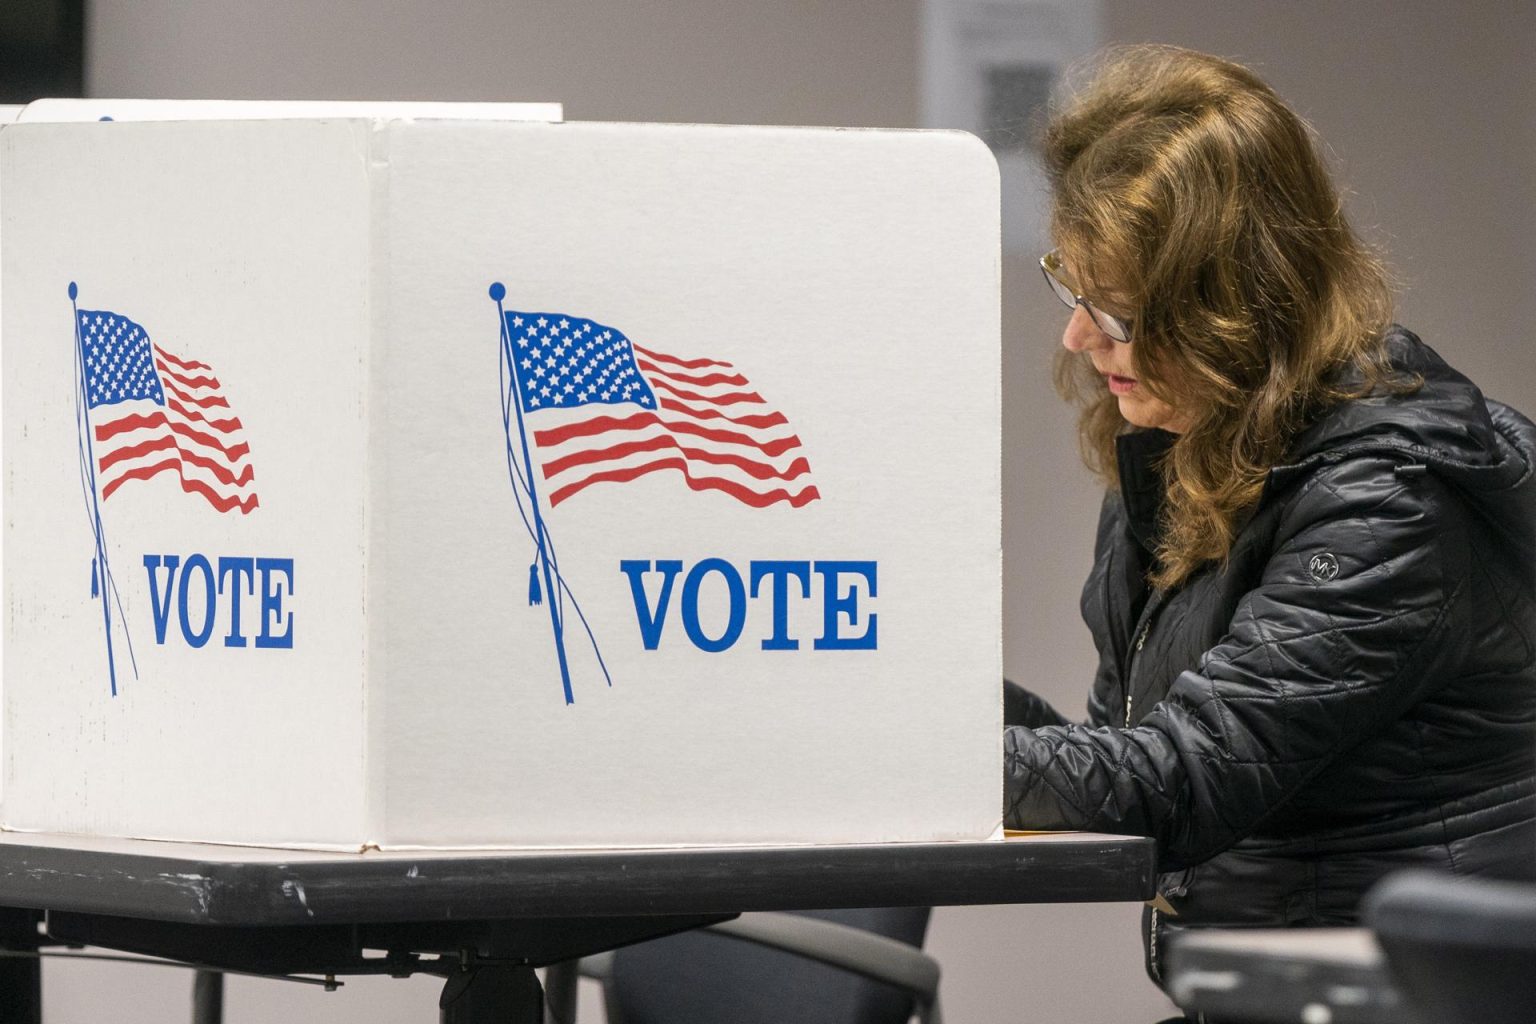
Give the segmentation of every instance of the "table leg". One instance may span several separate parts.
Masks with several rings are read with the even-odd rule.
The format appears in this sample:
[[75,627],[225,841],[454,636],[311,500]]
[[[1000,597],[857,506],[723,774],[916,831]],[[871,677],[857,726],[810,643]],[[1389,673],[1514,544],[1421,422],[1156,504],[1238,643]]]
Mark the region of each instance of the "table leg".
[[447,978],[440,1001],[440,1024],[543,1024],[543,991],[532,967],[497,964],[470,965]]
[[[40,961],[35,957],[0,957],[0,1020],[22,1024],[41,1024],[41,976]],[[0,948],[22,952],[35,952],[39,947],[38,923],[42,914],[36,910],[0,909]]]
[[575,1024],[577,996],[576,992],[579,974],[578,961],[571,960],[552,964],[546,969],[544,983],[546,1010],[544,1024]]
[[192,1024],[223,1024],[223,1007],[224,977],[222,973],[217,971],[197,970],[194,975]]
[[7,958],[0,959],[0,1020],[22,1024],[41,1024],[41,986],[40,961],[35,958]]

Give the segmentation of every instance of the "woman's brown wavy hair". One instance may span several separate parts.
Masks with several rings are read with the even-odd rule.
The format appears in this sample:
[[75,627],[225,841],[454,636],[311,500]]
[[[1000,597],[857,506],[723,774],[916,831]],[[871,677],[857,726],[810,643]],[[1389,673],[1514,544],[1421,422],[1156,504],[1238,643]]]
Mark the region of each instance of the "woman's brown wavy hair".
[[[1082,291],[1132,327],[1131,366],[1148,392],[1188,418],[1162,465],[1167,488],[1154,585],[1174,587],[1205,563],[1224,560],[1244,519],[1259,500],[1268,471],[1282,461],[1295,436],[1329,404],[1366,392],[1391,377],[1382,342],[1392,304],[1384,265],[1351,229],[1307,125],[1248,69],[1215,57],[1173,47],[1135,46],[1109,51],[1089,83],[1056,112],[1045,130],[1044,153],[1053,188],[1052,237]],[[1117,486],[1116,437],[1127,429],[1116,400],[1084,354],[1061,353],[1055,370],[1059,390],[1082,407],[1078,431],[1085,462],[1111,486]],[[1364,383],[1347,390],[1332,382],[1351,378]]]

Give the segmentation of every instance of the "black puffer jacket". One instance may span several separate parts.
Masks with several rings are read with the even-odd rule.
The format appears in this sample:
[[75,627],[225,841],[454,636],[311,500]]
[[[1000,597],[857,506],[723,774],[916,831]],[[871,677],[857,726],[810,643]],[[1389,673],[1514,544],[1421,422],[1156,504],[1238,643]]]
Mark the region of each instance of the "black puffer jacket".
[[[1155,430],[1121,438],[1122,493],[1106,497],[1082,607],[1101,657],[1085,726],[1069,723],[1031,695],[1010,690],[1005,741],[1006,823],[1011,827],[1085,829],[1157,838],[1161,897],[1175,924],[1323,925],[1352,922],[1362,893],[1385,874],[1405,865],[1437,865],[1459,873],[1530,877],[1536,857],[1536,425],[1484,396],[1411,333],[1394,328],[1388,344],[1394,366],[1424,377],[1417,394],[1360,399],[1335,407],[1298,439],[1291,461],[1272,470],[1261,502],[1235,542],[1227,567],[1210,566],[1170,593],[1150,591],[1145,583],[1162,492],[1154,461],[1173,438]],[[1166,910],[1149,919],[1149,966],[1156,978],[1158,940],[1170,917]]]

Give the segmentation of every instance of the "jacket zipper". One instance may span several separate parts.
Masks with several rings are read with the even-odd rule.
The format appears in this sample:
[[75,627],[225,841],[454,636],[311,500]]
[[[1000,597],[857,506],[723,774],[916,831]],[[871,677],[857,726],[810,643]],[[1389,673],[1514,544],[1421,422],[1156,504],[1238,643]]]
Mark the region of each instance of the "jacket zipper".
[[[1154,591],[1144,608],[1139,620],[1139,628],[1127,659],[1123,674],[1125,689],[1125,728],[1132,728],[1133,706],[1132,672],[1139,653],[1143,650],[1156,616],[1171,593],[1160,589]],[[1149,964],[1153,976],[1161,985],[1163,978],[1161,968],[1157,938],[1159,911],[1155,905],[1150,907],[1148,922],[1148,942]]]
[[1150,616],[1143,624],[1140,631],[1135,640],[1131,657],[1128,661],[1125,677],[1125,717],[1124,724],[1126,728],[1130,728],[1132,724],[1133,700],[1130,669],[1135,664],[1135,657],[1143,648],[1151,627]]
[[[1142,650],[1149,635],[1153,617],[1159,603],[1155,596],[1145,611],[1140,629],[1136,636],[1130,656],[1127,660],[1125,675],[1125,713],[1124,726],[1128,729],[1132,727],[1133,707],[1132,672],[1137,656]],[[1157,941],[1158,911],[1155,906],[1150,908],[1148,928],[1148,941],[1149,963],[1153,975],[1161,984],[1162,978]]]
[[[1167,595],[1163,592],[1157,592],[1149,602],[1143,614],[1139,631],[1134,642],[1132,651],[1127,661],[1125,676],[1126,695],[1125,728],[1131,728],[1133,707],[1131,680],[1131,671],[1148,638],[1153,621]],[[1154,904],[1150,909],[1148,920],[1148,944],[1149,962],[1152,975],[1161,984],[1163,980],[1157,934],[1159,917],[1159,911]],[[1172,892],[1181,894],[1188,882]]]

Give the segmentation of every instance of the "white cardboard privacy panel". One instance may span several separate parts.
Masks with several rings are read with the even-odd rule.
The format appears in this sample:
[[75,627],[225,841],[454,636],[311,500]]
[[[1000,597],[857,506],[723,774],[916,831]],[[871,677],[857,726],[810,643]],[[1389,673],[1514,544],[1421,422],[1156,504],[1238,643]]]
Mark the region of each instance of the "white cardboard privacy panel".
[[39,122],[234,120],[238,119],[391,118],[436,118],[538,121],[558,122],[562,117],[561,103],[491,103],[360,101],[181,100],[45,98],[26,104],[12,120]]
[[681,126],[379,120],[21,125],[0,132],[6,476],[6,826],[276,845],[492,846],[899,841],[989,837],[1001,821],[997,176],[984,147],[963,134]]
[[[22,109],[22,105],[0,105],[0,127],[15,121]],[[4,748],[3,743],[4,726],[3,703],[3,689],[0,689],[0,763],[3,763]],[[0,494],[0,522],[4,522],[4,513],[3,494]],[[3,664],[4,638],[0,634],[0,664]],[[3,772],[0,772],[0,801],[3,801]],[[4,579],[3,558],[0,558],[0,580]],[[0,466],[4,466],[3,445],[0,445]],[[0,418],[3,418],[3,402],[0,402]],[[3,221],[3,210],[0,210],[0,221]],[[3,365],[0,365],[0,373],[3,373]],[[2,320],[4,314],[0,314]]]

